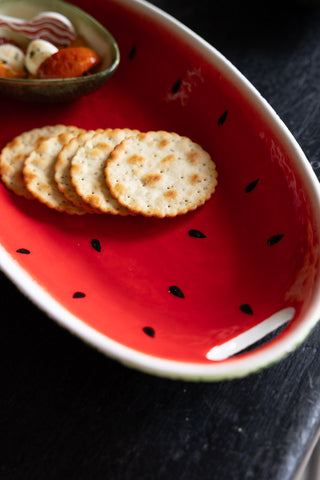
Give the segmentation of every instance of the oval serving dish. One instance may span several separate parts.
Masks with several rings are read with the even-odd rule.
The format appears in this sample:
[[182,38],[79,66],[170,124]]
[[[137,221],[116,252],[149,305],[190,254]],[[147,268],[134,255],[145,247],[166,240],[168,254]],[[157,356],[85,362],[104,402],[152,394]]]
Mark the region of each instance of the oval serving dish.
[[[29,19],[44,11],[54,11],[62,14],[70,20],[78,34],[83,36],[91,47],[101,56],[102,62],[92,74],[76,78],[54,79],[24,79],[0,78],[0,94],[28,102],[59,102],[72,101],[81,96],[89,94],[105,83],[115,71],[120,61],[118,45],[109,31],[94,18],[76,6],[61,0],[30,0],[26,2],[22,0],[0,0],[0,14],[21,18]],[[25,36],[12,32],[5,28],[0,28],[0,37],[10,38],[16,41],[18,45],[23,46],[29,41]]]
[[290,132],[264,99],[230,62],[211,46],[174,19],[146,2],[137,0],[115,0],[108,2],[77,0],[77,5],[110,27],[119,44],[122,61],[107,85],[81,100],[73,110],[65,106],[28,109],[21,103],[13,112],[9,101],[3,103],[2,111],[8,121],[0,133],[1,147],[15,135],[26,129],[57,123],[73,124],[87,129],[112,127],[175,131],[199,143],[212,155],[218,169],[218,186],[216,192],[206,204],[194,212],[179,217],[164,219],[91,215],[78,218],[52,211],[36,202],[18,198],[0,185],[2,212],[0,219],[0,262],[3,270],[19,288],[54,320],[107,355],[125,364],[147,372],[167,377],[209,381],[243,376],[272,364],[290,353],[304,340],[318,321],[320,314],[319,271],[320,199],[318,182],[305,156]]

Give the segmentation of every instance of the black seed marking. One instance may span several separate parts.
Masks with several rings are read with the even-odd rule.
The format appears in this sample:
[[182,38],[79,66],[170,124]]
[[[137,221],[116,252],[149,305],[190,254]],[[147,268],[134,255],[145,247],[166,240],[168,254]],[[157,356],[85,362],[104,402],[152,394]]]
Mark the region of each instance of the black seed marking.
[[153,328],[151,327],[144,327],[143,330],[144,333],[153,338],[154,338],[155,334],[155,332]]
[[101,245],[99,240],[97,239],[92,239],[91,242],[92,247],[98,252],[101,252]]
[[242,312],[250,315],[253,315],[253,311],[251,306],[248,304],[241,304],[243,305],[239,305],[241,306],[239,307]]
[[22,248],[18,249],[15,251],[18,253],[25,254],[29,254],[31,253],[28,249]]
[[176,286],[170,286],[169,288],[169,292],[176,296],[180,298],[184,298],[184,295],[180,288]]
[[188,230],[190,231],[188,232],[191,237],[200,238],[206,238],[206,235],[204,234],[200,231],[195,229],[190,229],[192,230]]
[[252,191],[257,185],[259,181],[259,178],[257,178],[257,179],[248,184],[245,188],[245,193],[248,193]]
[[136,45],[133,45],[129,53],[129,59],[132,60],[135,58],[136,54]]
[[85,293],[81,292],[76,292],[73,294],[73,298],[82,298],[86,296]]
[[225,123],[228,113],[228,110],[225,110],[225,111],[220,117],[218,120],[218,125],[221,126]]
[[181,79],[180,77],[173,85],[171,89],[171,92],[174,94],[178,92],[180,88],[182,80]]
[[270,246],[272,246],[280,241],[284,236],[284,234],[277,234],[272,236],[267,240],[267,244]]

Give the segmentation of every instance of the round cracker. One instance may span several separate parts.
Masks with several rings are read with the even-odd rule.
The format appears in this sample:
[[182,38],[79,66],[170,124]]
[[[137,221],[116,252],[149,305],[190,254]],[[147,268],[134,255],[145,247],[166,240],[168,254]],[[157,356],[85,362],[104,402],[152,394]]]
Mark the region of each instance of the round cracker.
[[43,140],[37,148],[31,152],[25,160],[23,172],[26,187],[32,196],[49,207],[58,211],[73,214],[82,215],[88,212],[84,209],[76,206],[65,197],[58,188],[54,178],[54,168],[58,155],[65,144],[69,142],[73,137],[82,131],[76,127],[74,130],[69,129],[69,131],[57,135],[53,135]]
[[117,214],[125,216],[131,213],[124,207],[111,195],[106,183],[104,174],[106,163],[110,154],[116,145],[129,136],[136,135],[139,131],[127,129],[107,129],[94,135],[91,139],[87,140],[83,146],[78,149],[71,161],[71,167],[70,171],[71,181],[78,195],[93,208],[98,210],[104,213]]
[[141,133],[125,140],[112,151],[105,170],[106,181],[112,194],[121,204],[137,214],[156,217],[175,216],[196,209],[211,197],[217,185],[217,174],[215,165],[210,156],[202,147],[186,137],[173,133],[160,131],[154,132]]
[[51,126],[51,125],[33,129],[22,133],[9,142],[7,144],[2,150],[0,158],[0,165],[1,179],[7,187],[15,193],[28,199],[32,199],[33,197],[31,193],[26,188],[22,172],[23,170],[25,160],[30,153],[46,138],[63,132],[69,129],[71,127],[59,124]]
[[78,195],[71,181],[70,168],[71,170],[71,161],[79,148],[84,145],[86,141],[93,137],[95,134],[103,132],[103,129],[99,129],[95,130],[88,130],[73,138],[64,146],[58,156],[57,161],[55,164],[55,180],[59,189],[70,202],[79,207],[86,209],[90,213],[94,213],[97,211],[94,209]]

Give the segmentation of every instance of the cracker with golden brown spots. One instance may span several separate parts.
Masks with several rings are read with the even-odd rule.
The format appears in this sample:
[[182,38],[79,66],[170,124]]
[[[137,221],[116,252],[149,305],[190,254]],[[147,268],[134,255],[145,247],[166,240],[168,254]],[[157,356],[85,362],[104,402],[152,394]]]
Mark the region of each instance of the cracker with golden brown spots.
[[76,206],[65,197],[59,190],[54,178],[54,169],[57,158],[62,149],[73,137],[82,131],[76,128],[74,130],[51,136],[42,141],[38,147],[32,151],[25,161],[23,172],[26,187],[32,196],[49,207],[58,211],[73,214],[82,215],[88,212],[84,209]]
[[49,125],[24,132],[17,136],[4,147],[1,153],[0,160],[1,178],[5,185],[17,194],[26,198],[31,199],[33,198],[32,194],[26,189],[22,172],[25,160],[30,153],[47,137],[61,133],[75,127],[71,127],[63,125]]
[[77,194],[76,190],[72,184],[70,172],[72,159],[76,153],[78,149],[84,145],[86,141],[90,139],[95,135],[104,131],[103,129],[99,129],[95,130],[88,130],[73,138],[64,146],[58,156],[57,161],[55,164],[55,180],[59,189],[70,202],[79,207],[86,209],[90,213],[96,213],[96,211]]
[[93,208],[101,212],[115,214],[126,215],[130,214],[127,208],[123,207],[111,194],[105,180],[105,167],[111,151],[122,141],[129,136],[136,135],[139,131],[127,129],[107,129],[102,132],[96,134],[91,139],[87,140],[83,146],[78,149],[71,161],[71,167],[70,171],[71,181],[78,195]]
[[195,209],[209,199],[215,190],[217,183],[217,173],[215,165],[210,156],[202,147],[189,139],[174,133],[160,131],[143,133],[126,139],[113,150],[107,163],[105,172],[107,183],[112,194],[121,204],[137,214],[160,217],[175,216]]

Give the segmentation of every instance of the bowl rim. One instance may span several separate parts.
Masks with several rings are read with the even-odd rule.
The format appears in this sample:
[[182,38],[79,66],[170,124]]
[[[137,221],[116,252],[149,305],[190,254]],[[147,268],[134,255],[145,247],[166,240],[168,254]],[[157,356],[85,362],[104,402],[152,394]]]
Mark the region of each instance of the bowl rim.
[[[33,86],[47,84],[69,84],[67,83],[78,84],[85,83],[90,79],[91,81],[107,75],[109,76],[115,72],[120,62],[120,50],[117,42],[111,32],[99,22],[94,17],[77,6],[63,0],[52,0],[49,2],[51,10],[55,9],[55,4],[58,7],[69,10],[77,15],[81,18],[86,20],[88,19],[96,30],[102,33],[108,40],[114,57],[110,66],[99,71],[91,73],[87,76],[64,78],[50,78],[46,79],[30,78],[0,78],[0,83],[10,85],[28,85]],[[11,5],[17,2],[21,2],[21,0],[0,0],[0,10],[2,4],[7,3]],[[32,3],[36,5],[41,5],[42,0],[29,0],[29,4]]]

